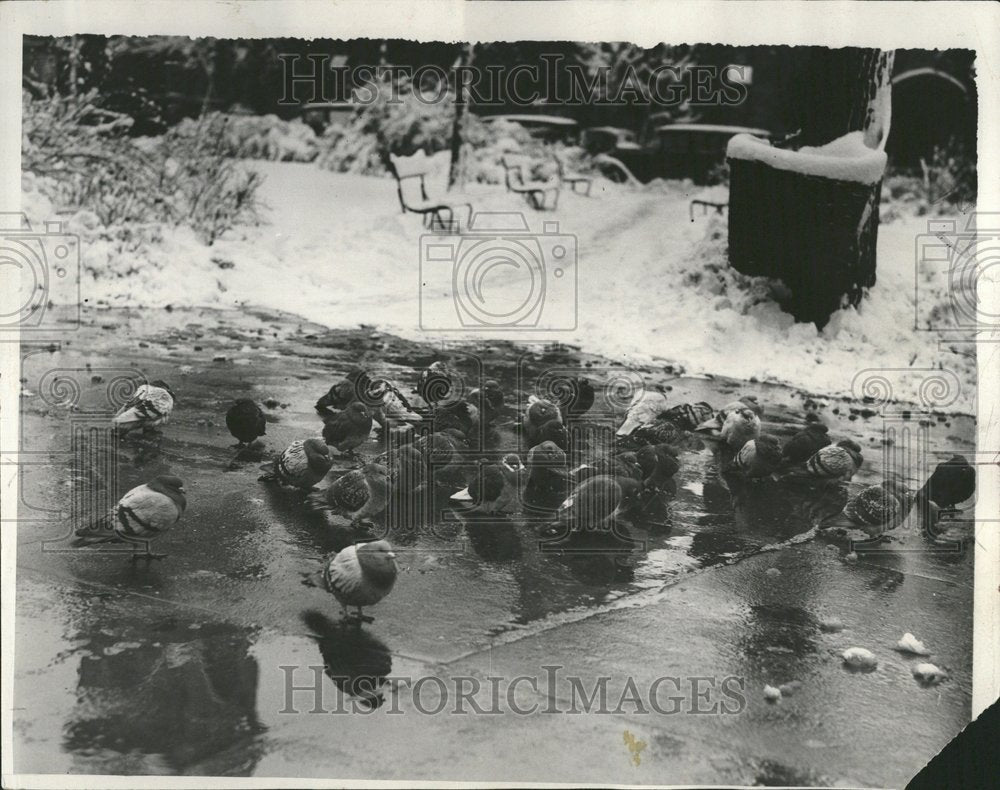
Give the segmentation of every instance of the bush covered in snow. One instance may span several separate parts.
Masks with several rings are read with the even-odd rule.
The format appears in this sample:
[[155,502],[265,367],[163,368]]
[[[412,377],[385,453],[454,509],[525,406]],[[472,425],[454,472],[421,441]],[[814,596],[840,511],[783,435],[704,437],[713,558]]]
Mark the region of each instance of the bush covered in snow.
[[185,119],[171,130],[172,134],[179,137],[195,137],[202,133],[206,126],[220,130],[222,150],[228,156],[237,158],[309,162],[314,160],[319,152],[318,139],[313,129],[297,118],[287,122],[272,114],[262,116],[238,114],[212,113],[197,119]]
[[[330,124],[319,141],[320,152],[317,161],[321,166],[334,171],[370,175],[386,174],[389,154],[408,156],[422,150],[429,155],[450,149],[455,109],[453,96],[424,95],[403,79],[392,86],[385,84],[378,89],[375,103],[359,107],[346,122]],[[540,162],[551,160],[551,147],[536,139],[522,125],[504,120],[486,121],[468,112],[463,119],[463,174],[466,182],[500,184],[505,180],[500,158],[506,153],[528,154]],[[573,170],[591,169],[583,151],[577,148],[565,148],[560,152]]]
[[25,94],[21,169],[38,177],[34,183],[59,213],[92,212],[95,224],[129,234],[138,226],[164,224],[190,226],[207,245],[238,224],[257,221],[256,194],[261,178],[226,155],[226,124],[219,118],[206,118],[196,135],[187,130],[172,130],[162,137],[138,144],[126,135],[132,120],[123,114],[101,111],[95,92],[72,97],[55,96],[37,99]]

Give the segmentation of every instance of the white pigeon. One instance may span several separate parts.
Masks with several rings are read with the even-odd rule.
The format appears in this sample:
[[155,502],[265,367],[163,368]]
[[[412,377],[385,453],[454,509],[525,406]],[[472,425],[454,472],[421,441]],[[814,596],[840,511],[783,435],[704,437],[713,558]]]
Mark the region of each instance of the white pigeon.
[[156,380],[151,383],[140,385],[131,399],[121,408],[112,421],[123,436],[134,430],[148,431],[156,428],[168,421],[176,403],[175,397],[167,384],[161,380]]
[[659,416],[670,408],[670,404],[665,393],[661,390],[656,388],[650,389],[643,388],[636,392],[627,410],[626,417],[624,421],[617,431],[617,436],[625,436],[629,435],[638,428],[655,422]]

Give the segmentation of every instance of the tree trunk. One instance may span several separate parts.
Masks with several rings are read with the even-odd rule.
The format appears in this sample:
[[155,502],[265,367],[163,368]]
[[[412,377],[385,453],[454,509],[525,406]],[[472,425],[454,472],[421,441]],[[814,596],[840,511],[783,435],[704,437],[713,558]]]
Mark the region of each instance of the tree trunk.
[[811,146],[823,145],[852,131],[865,131],[866,144],[872,148],[882,148],[888,135],[890,110],[889,93],[894,51],[852,48],[832,49],[815,47],[810,49],[800,83],[801,89],[798,96],[801,133],[798,142]]
[[[448,186],[449,190],[462,180],[462,158],[463,126],[467,108],[468,94],[464,84],[464,80],[461,76],[456,79],[455,111],[453,120],[450,147],[451,157],[448,180]],[[473,57],[473,44],[462,44],[455,65],[456,74],[462,75],[462,69],[471,65]]]

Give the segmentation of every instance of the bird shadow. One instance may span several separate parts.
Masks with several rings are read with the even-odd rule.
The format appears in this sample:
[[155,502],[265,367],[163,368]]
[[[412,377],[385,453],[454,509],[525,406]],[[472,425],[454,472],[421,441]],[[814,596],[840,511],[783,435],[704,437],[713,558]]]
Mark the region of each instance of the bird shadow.
[[316,609],[307,609],[301,613],[301,620],[311,632],[310,636],[316,643],[323,661],[324,671],[338,689],[351,698],[364,710],[375,710],[385,703],[384,688],[392,668],[392,656],[389,647],[381,640],[365,630],[358,624],[336,621]]

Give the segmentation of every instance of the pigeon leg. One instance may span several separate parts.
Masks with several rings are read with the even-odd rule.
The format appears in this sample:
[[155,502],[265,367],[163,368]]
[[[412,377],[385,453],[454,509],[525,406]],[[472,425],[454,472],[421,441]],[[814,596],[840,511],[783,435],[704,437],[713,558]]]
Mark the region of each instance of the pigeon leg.
[[146,560],[147,564],[155,559],[162,559],[166,557],[166,554],[156,553],[151,552],[148,544],[147,543],[145,553],[139,553],[133,552],[131,559],[132,563],[134,563],[140,559]]
[[363,614],[362,607],[358,606],[357,609],[357,613],[356,617],[359,625],[364,622],[365,623],[374,623],[374,616],[365,615]]

